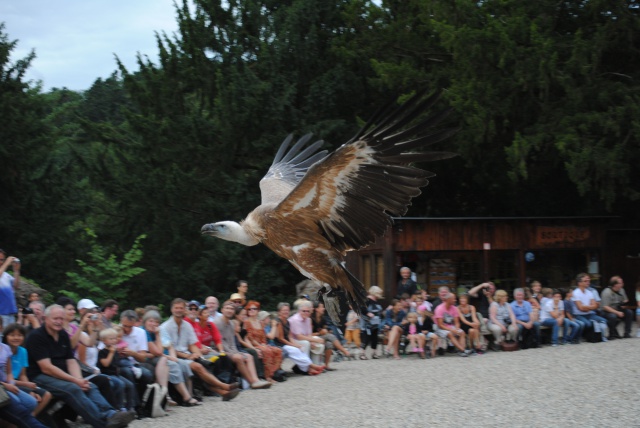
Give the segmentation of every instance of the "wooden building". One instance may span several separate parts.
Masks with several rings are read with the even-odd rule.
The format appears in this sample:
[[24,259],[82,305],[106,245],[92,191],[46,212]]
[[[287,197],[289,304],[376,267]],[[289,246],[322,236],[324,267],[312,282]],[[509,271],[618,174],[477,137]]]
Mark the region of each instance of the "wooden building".
[[362,250],[348,254],[347,267],[362,280],[366,287],[380,285],[388,297],[395,297],[399,267],[410,267],[419,285],[433,295],[442,284],[461,292],[487,280],[495,282],[498,287],[509,291],[534,279],[540,280],[545,287],[568,288],[578,272],[588,272],[596,286],[605,286],[610,276],[617,274],[623,277],[629,297],[634,300],[635,283],[640,279],[640,228],[620,227],[618,217],[546,217],[526,218],[500,217],[480,218],[394,218],[394,225],[377,242]]

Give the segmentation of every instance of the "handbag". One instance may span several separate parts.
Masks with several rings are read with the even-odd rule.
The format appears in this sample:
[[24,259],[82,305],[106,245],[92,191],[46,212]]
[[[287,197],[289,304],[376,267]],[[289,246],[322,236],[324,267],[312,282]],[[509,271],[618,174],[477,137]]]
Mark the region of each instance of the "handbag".
[[10,404],[11,399],[4,386],[0,384],[0,408],[4,407]]

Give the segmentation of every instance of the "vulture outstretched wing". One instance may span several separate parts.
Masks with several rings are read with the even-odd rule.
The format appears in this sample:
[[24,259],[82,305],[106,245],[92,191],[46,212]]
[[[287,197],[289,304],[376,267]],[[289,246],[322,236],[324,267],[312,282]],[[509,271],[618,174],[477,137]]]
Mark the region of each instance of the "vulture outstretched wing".
[[434,127],[450,113],[449,109],[423,120],[417,119],[440,98],[440,93],[427,97],[422,92],[398,107],[392,104],[382,109],[349,141],[321,161],[313,165],[290,193],[276,206],[276,213],[285,216],[303,216],[306,220],[313,219],[333,246],[342,252],[360,248],[373,242],[377,236],[382,235],[391,223],[390,215],[400,216],[405,214],[412,198],[421,194],[420,187],[425,186],[433,173],[411,166],[410,163],[440,160],[457,155],[449,152],[415,152],[411,151],[443,140],[456,133],[458,129],[442,129],[434,131]]
[[279,203],[290,193],[301,180],[307,172],[308,168],[326,156],[328,152],[325,150],[315,153],[324,143],[321,139],[302,149],[312,137],[312,134],[306,134],[297,141],[291,149],[287,150],[293,139],[293,135],[289,135],[282,143],[275,157],[273,162],[265,176],[261,179],[260,184],[262,204]]

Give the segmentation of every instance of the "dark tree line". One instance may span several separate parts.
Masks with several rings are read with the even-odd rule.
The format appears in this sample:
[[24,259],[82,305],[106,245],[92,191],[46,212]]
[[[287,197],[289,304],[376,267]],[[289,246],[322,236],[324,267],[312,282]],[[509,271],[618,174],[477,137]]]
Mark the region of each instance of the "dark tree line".
[[420,88],[444,88],[444,103],[455,109],[451,122],[461,125],[460,134],[441,147],[461,153],[458,158],[430,166],[438,175],[414,203],[409,216],[526,216],[619,215],[631,221],[638,219],[640,143],[640,25],[637,1],[447,1],[393,0],[377,5],[369,1],[195,1],[192,11],[185,3],[177,6],[178,35],[158,34],[159,62],[153,63],[141,56],[136,71],[120,65],[111,78],[98,80],[82,94],[59,88],[45,93],[22,80],[32,56],[11,63],[9,55],[15,44],[0,27],[0,217],[0,242],[25,261],[25,274],[53,292],[67,287],[65,272],[77,270],[76,259],[82,259],[91,245],[83,229],[91,227],[108,250],[122,254],[143,233],[144,273],[130,280],[130,303],[165,302],[177,295],[189,298],[230,292],[237,277],[250,280],[252,294],[271,304],[291,294],[301,275],[261,247],[248,248],[200,237],[199,230],[203,223],[227,219],[239,220],[260,202],[258,183],[286,134],[312,132],[332,149],[350,138],[376,108],[393,96],[405,97]]

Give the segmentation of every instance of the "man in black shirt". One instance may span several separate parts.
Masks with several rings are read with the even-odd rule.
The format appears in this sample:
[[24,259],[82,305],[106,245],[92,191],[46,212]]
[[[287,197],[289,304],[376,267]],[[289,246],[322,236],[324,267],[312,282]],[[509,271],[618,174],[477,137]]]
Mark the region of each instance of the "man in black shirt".
[[26,345],[29,357],[28,377],[34,382],[51,393],[55,397],[65,402],[89,424],[98,428],[114,428],[125,427],[136,417],[135,412],[118,412],[104,399],[95,386],[82,376],[79,364],[74,358],[69,337],[63,327],[65,312],[61,305],[51,305],[45,311],[45,318],[43,326],[33,331],[27,338]]

